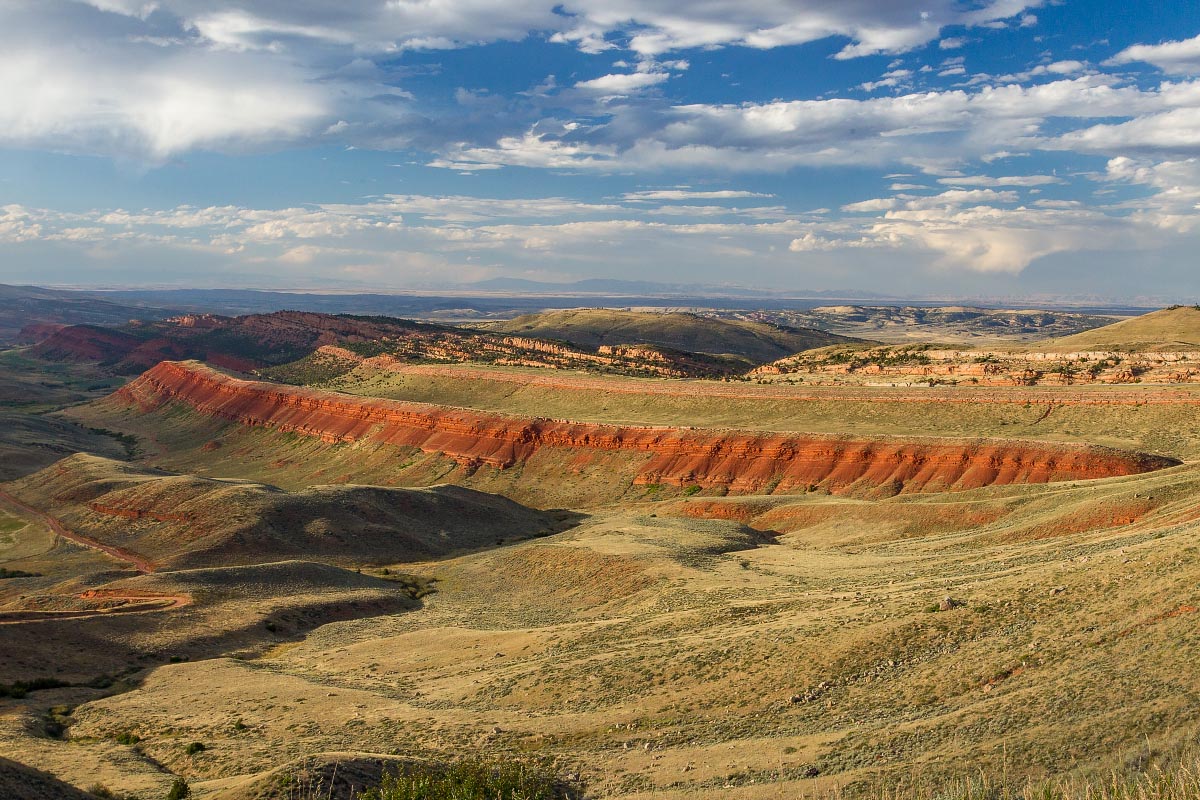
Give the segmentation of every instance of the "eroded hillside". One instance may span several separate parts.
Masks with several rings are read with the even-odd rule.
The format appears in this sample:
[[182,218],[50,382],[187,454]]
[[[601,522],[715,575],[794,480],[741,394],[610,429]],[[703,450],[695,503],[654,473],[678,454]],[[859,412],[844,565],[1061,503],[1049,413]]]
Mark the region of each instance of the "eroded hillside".
[[[164,362],[117,392],[91,412],[106,424],[158,430],[176,437],[191,430],[191,452],[219,465],[227,459],[256,461],[287,448],[289,434],[312,440],[298,466],[336,463],[345,480],[362,480],[366,473],[383,482],[421,483],[425,475],[499,491],[544,505],[549,497],[592,503],[663,485],[686,491],[714,490],[739,494],[813,492],[860,495],[959,490],[995,485],[1107,477],[1153,470],[1175,462],[1162,457],[1085,446],[998,440],[907,440],[882,437],[874,439],[677,427],[617,426],[512,417],[432,405],[363,398],[238,379],[196,363]],[[572,497],[563,482],[587,482],[584,495]],[[163,453],[167,463],[186,453],[175,443]],[[257,445],[244,439],[245,429],[258,429]]]

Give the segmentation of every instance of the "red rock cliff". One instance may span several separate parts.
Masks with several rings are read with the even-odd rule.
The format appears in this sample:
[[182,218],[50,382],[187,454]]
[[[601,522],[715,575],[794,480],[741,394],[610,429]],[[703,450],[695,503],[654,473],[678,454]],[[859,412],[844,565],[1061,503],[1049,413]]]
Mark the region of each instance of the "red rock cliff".
[[183,403],[205,415],[317,437],[329,443],[367,439],[449,456],[464,464],[502,469],[521,463],[546,448],[560,450],[568,457],[615,450],[637,460],[635,483],[727,487],[731,492],[794,491],[819,486],[836,493],[878,487],[909,492],[975,488],[988,485],[1099,478],[1139,473],[1175,464],[1171,459],[1102,448],[1034,442],[987,440],[871,440],[804,434],[603,425],[543,419],[527,419],[433,405],[366,398],[233,378],[196,363],[162,362],[119,391],[116,397],[149,412],[168,403]]

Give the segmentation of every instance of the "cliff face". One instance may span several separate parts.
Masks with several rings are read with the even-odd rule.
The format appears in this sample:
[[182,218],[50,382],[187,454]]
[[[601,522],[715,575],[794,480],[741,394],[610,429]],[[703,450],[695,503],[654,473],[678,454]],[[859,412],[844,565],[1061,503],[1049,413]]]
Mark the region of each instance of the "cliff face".
[[575,466],[613,453],[635,465],[633,483],[727,488],[732,493],[785,492],[821,488],[834,493],[874,491],[889,493],[976,488],[980,486],[1098,478],[1139,473],[1171,465],[1171,459],[1092,447],[1016,441],[870,440],[812,435],[601,425],[542,419],[525,419],[431,405],[364,398],[232,378],[196,363],[163,362],[117,392],[116,399],[150,412],[168,403],[183,403],[203,415],[310,436],[332,443],[366,440],[444,454],[469,467],[486,466],[501,470],[524,463],[535,456],[557,451]]

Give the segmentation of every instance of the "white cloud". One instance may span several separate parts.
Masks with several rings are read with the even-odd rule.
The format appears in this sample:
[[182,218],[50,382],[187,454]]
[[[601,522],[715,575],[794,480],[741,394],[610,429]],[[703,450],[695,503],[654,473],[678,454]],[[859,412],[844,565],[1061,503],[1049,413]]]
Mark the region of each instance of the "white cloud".
[[841,210],[848,212],[855,213],[863,212],[867,213],[871,213],[893,209],[899,205],[900,201],[894,198],[876,198],[848,204],[842,206]]
[[908,210],[920,210],[956,207],[971,205],[993,203],[1015,203],[1019,199],[1017,193],[1011,190],[997,191],[990,189],[972,189],[968,190],[952,189],[936,195],[911,199],[904,204],[904,208]]
[[1045,146],[1084,152],[1099,153],[1132,152],[1200,153],[1200,107],[1188,107],[1143,116],[1120,124],[1102,124],[1067,133]]
[[1018,144],[1062,149],[1064,140],[1039,135],[1048,118],[1073,118],[1077,124],[1099,118],[1150,114],[1173,105],[1200,106],[1200,85],[1167,87],[1157,92],[1112,85],[1100,76],[1086,76],[1033,86],[988,87],[972,92],[960,90],[918,93],[862,100],[838,99],[714,105],[698,104],[675,106],[656,130],[649,131],[633,122],[622,125],[640,131],[637,140],[602,164],[592,160],[594,166],[652,169],[705,167],[725,171],[772,171],[801,165],[896,164],[928,165],[941,174],[953,174],[964,159],[976,158]]
[[902,52],[935,40],[943,27],[984,25],[1016,16],[1042,0],[985,0],[967,11],[951,0],[878,0],[830,5],[819,0],[711,0],[703,5],[679,0],[570,0],[560,3],[549,0],[432,0],[416,3],[383,0],[345,0],[337,5],[249,0],[215,7],[206,0],[92,0],[94,7],[135,18],[145,18],[151,9],[174,16],[186,28],[221,46],[245,49],[266,49],[296,46],[295,40],[309,40],[382,52],[410,49],[442,49],[476,43],[521,39],[534,32],[548,32],[555,41],[572,42],[585,52],[596,53],[615,47],[607,37],[626,33],[631,50],[649,56],[687,48],[733,46],[768,48],[806,43],[833,36],[845,36],[852,40],[838,55],[844,58],[883,52]]
[[961,269],[982,273],[1020,273],[1034,260],[1056,253],[1071,251],[1082,251],[1129,245],[1128,241],[1121,242],[1124,225],[1112,221],[1095,212],[1030,208],[1003,209],[982,205],[968,208],[950,207],[892,211],[874,224],[869,233],[870,238],[898,246],[916,246],[939,254],[939,264],[945,269]]
[[751,198],[769,198],[775,195],[741,190],[719,190],[705,191],[674,189],[668,190],[649,190],[625,193],[621,196],[622,200],[639,202],[650,201],[671,201],[704,199],[709,200],[717,200]]
[[590,37],[625,29],[633,29],[629,44],[636,52],[651,55],[687,48],[739,45],[762,49],[807,43],[833,36],[845,36],[852,41],[837,54],[837,58],[851,58],[868,54],[905,52],[935,40],[943,27],[953,25],[981,25],[999,19],[1010,18],[1041,2],[1016,0],[991,0],[967,12],[950,0],[870,0],[866,2],[831,4],[810,0],[781,3],[774,0],[714,0],[701,4],[677,0],[573,0],[562,7],[577,16],[573,28],[559,34],[563,40],[588,41]]
[[463,172],[500,169],[504,168],[501,164],[483,163],[457,162],[439,158],[428,162],[426,166],[437,168],[448,169]]
[[[751,198],[759,193],[736,190],[663,189],[629,193],[621,199],[632,204],[588,203],[562,197],[515,199],[391,194],[358,204],[328,204],[277,209],[181,206],[162,210],[67,213],[12,205],[0,208],[0,252],[9,258],[35,247],[58,247],[74,261],[114,257],[118,243],[122,260],[205,264],[209,275],[223,275],[236,264],[240,282],[257,273],[277,282],[364,281],[379,286],[409,285],[414,280],[443,280],[456,273],[485,276],[532,269],[634,276],[663,263],[687,263],[694,274],[718,278],[727,273],[728,258],[737,257],[746,270],[760,276],[782,268],[781,252],[806,263],[837,264],[849,259],[894,281],[917,275],[1016,275],[1037,259],[1061,253],[1142,251],[1150,245],[1183,248],[1200,229],[1200,158],[1160,162],[1122,157],[1110,160],[1105,178],[1112,183],[1142,186],[1149,195],[1104,208],[1087,208],[1076,201],[1049,200],[1021,206],[1015,189],[951,188],[931,196],[895,195],[846,205],[849,216],[790,212],[786,207],[730,208],[723,205],[691,206],[676,201]],[[665,201],[673,204],[657,207],[642,201]]]
[[570,169],[608,168],[614,165],[617,149],[612,146],[565,142],[531,130],[521,136],[503,137],[492,147],[479,147],[465,146],[454,148],[447,153],[445,162],[456,164],[458,169],[480,169],[485,167],[479,165],[496,165]]
[[871,92],[878,88],[887,87],[895,87],[909,83],[909,80],[913,74],[912,70],[904,69],[893,69],[882,76],[878,81],[866,82],[859,86],[867,92]]
[[1106,175],[1109,181],[1141,185],[1153,189],[1151,197],[1125,202],[1122,207],[1132,209],[1134,217],[1155,227],[1184,233],[1200,228],[1200,157],[1158,162],[1121,156],[1108,161]]
[[1085,69],[1087,65],[1083,62],[1076,60],[1063,60],[1035,67],[1031,72],[1032,75],[1054,74],[1055,75],[1065,75],[1079,72]]
[[[337,5],[240,0],[215,5],[205,0],[95,0],[90,7],[63,0],[0,6],[1,145],[117,155],[159,162],[194,148],[235,152],[331,140],[374,147],[424,149],[432,165],[465,173],[508,165],[556,169],[694,169],[770,171],[808,164],[898,163],[903,159],[970,159],[1008,145],[1040,146],[1042,124],[1050,116],[1079,120],[1108,116],[1125,119],[1169,112],[1165,93],[1139,89],[1098,73],[1031,86],[990,86],[977,91],[920,92],[862,101],[840,99],[665,107],[648,98],[625,102],[691,65],[681,59],[656,60],[661,53],[689,47],[775,47],[842,35],[850,40],[838,57],[902,51],[935,41],[946,26],[979,26],[1020,17],[1039,0],[991,0],[966,10],[955,0],[865,0],[832,6],[817,0],[714,0],[701,4],[672,0],[511,0],[430,0],[419,4],[381,0],[348,0]],[[453,47],[523,37],[550,36],[594,48],[622,42],[637,54],[634,72],[602,75],[559,90],[552,83],[529,93],[525,111],[486,113],[491,97],[478,97],[463,106],[461,121],[430,120],[413,108],[411,96],[387,82],[371,59],[413,48]],[[1113,132],[1114,123],[1055,139],[1048,147],[1078,146],[1090,153],[1135,136],[1163,141],[1172,122],[1168,117]],[[569,98],[589,128],[554,132],[538,116],[540,99],[555,91]],[[896,67],[863,87],[900,89],[914,79],[913,71]],[[1087,70],[1081,61],[1058,61],[1036,68],[1049,78]],[[951,59],[940,70],[958,75],[962,62]],[[1180,107],[1200,107],[1196,98]]]
[[579,82],[574,85],[576,89],[610,95],[620,96],[634,93],[666,81],[669,77],[669,73],[661,72],[637,72],[629,74],[609,74],[597,78]]
[[[1154,90],[1116,84],[1104,75],[1091,74],[1029,86],[1012,85],[924,92],[857,100],[844,98],[716,105],[690,104],[665,108],[636,104],[616,104],[606,109],[609,119],[584,126],[574,124],[533,128],[518,136],[505,136],[493,146],[458,145],[441,154],[444,163],[510,165],[613,172],[632,170],[697,170],[717,172],[777,172],[800,166],[873,165],[908,165],[941,177],[963,178],[962,185],[1039,186],[1056,180],[1048,176],[1018,176],[992,180],[963,175],[969,161],[1002,158],[1009,148],[1065,150],[1116,155],[1129,148],[1185,150],[1195,145],[1200,127],[1193,121],[1200,110],[1200,82],[1166,83]],[[1107,121],[1113,117],[1130,121],[1116,124]]]
[[0,106],[0,145],[161,159],[189,149],[241,149],[272,143],[287,142],[318,134],[333,113],[333,101],[324,91],[307,84],[307,76],[290,65],[248,54],[207,52],[190,48],[165,50],[150,44],[125,44],[119,47],[96,41],[83,48],[75,41],[29,43],[17,35],[0,33],[0,83],[5,97]]
[[1056,176],[1046,175],[1026,175],[1024,176],[1003,176],[999,177],[981,176],[960,176],[940,178],[939,183],[951,185],[995,187],[1002,186],[1033,187],[1066,183],[1063,179]]
[[1150,63],[1167,73],[1195,75],[1200,74],[1200,34],[1190,39],[1179,41],[1170,41],[1155,45],[1137,44],[1120,51],[1106,63],[1116,65],[1138,62]]

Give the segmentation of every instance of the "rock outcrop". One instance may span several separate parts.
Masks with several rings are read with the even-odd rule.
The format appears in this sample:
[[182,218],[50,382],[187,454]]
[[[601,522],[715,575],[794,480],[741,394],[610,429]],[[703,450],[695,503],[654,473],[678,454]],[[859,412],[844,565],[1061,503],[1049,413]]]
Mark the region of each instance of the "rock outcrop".
[[1178,463],[1166,458],[1097,447],[1021,441],[927,439],[923,440],[863,439],[807,434],[709,430],[686,428],[601,425],[548,419],[526,419],[442,406],[358,397],[233,378],[197,363],[163,362],[120,390],[113,399],[150,413],[168,404],[183,404],[202,415],[314,437],[330,443],[365,440],[447,456],[468,467],[504,470],[550,452],[560,453],[573,468],[606,455],[616,455],[633,468],[633,483],[720,488],[743,494],[821,490],[837,493],[876,491],[890,493],[969,489],[981,486],[1100,478],[1140,473]]

